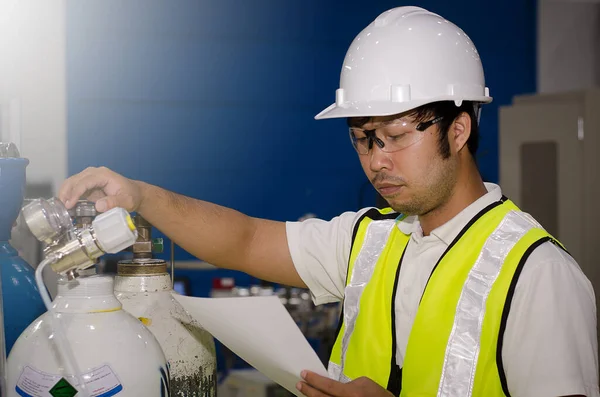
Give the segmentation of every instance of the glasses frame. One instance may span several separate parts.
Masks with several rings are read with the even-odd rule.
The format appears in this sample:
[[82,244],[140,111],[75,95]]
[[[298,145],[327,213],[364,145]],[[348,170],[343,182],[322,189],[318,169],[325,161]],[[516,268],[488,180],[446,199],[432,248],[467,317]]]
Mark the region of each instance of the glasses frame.
[[[383,151],[390,153],[396,152],[403,149],[397,149],[392,151],[388,151],[384,150],[385,144],[380,138],[376,136],[376,129],[367,130],[354,127],[350,127],[349,130],[351,142],[353,146],[358,153],[362,155],[368,154],[373,147],[373,143],[377,144],[378,147]],[[369,141],[367,150],[365,153],[361,153],[354,137],[353,130],[358,130],[363,131],[366,137]],[[415,129],[420,132],[424,132],[433,125],[438,123],[445,117],[439,116],[428,121],[418,123]]]

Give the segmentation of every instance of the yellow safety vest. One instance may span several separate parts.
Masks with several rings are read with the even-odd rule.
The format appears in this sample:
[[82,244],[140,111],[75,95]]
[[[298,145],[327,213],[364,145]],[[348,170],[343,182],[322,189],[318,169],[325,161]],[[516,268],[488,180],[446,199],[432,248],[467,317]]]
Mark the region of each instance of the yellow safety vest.
[[511,301],[518,278],[526,259],[536,247],[547,241],[558,243],[530,216],[521,212],[513,203],[504,198],[479,212],[459,234],[444,253],[434,268],[423,293],[410,335],[402,369],[396,365],[396,343],[394,305],[399,272],[404,252],[410,237],[399,230],[396,223],[402,217],[390,209],[370,210],[357,222],[354,232],[346,285],[342,316],[336,341],[332,350],[328,371],[332,378],[345,382],[361,377],[368,377],[394,394],[408,397],[419,396],[442,396],[479,397],[509,396],[502,360],[502,343]]

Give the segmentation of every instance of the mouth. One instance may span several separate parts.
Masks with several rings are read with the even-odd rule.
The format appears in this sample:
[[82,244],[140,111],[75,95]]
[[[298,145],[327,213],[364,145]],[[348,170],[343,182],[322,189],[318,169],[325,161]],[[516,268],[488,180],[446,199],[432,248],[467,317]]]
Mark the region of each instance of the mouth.
[[403,187],[402,185],[384,184],[380,184],[382,185],[377,185],[376,188],[383,197],[387,197],[395,195],[400,192]]

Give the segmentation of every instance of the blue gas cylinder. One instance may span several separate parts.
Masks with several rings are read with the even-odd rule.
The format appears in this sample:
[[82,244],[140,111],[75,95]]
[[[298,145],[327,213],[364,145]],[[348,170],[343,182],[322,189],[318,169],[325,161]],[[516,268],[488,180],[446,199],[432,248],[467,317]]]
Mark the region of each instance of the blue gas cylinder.
[[6,348],[6,353],[9,353],[14,343],[22,332],[38,317],[46,311],[44,304],[40,296],[35,281],[34,270],[25,260],[18,256],[18,252],[9,243],[12,227],[19,214],[24,198],[26,170],[29,160],[22,158],[0,158],[0,269],[3,304]]

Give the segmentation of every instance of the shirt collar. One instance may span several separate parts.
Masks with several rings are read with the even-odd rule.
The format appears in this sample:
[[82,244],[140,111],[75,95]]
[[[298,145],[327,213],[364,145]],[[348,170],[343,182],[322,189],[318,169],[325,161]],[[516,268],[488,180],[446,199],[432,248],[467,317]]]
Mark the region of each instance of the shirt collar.
[[[456,238],[461,231],[478,213],[491,204],[502,199],[502,193],[501,189],[498,185],[490,183],[485,183],[487,193],[471,204],[449,221],[433,230],[430,234],[436,237],[447,245],[450,245],[452,241]],[[397,226],[402,233],[407,234],[413,234],[418,240],[423,237],[420,223],[417,216],[409,216],[402,219],[398,219]]]

